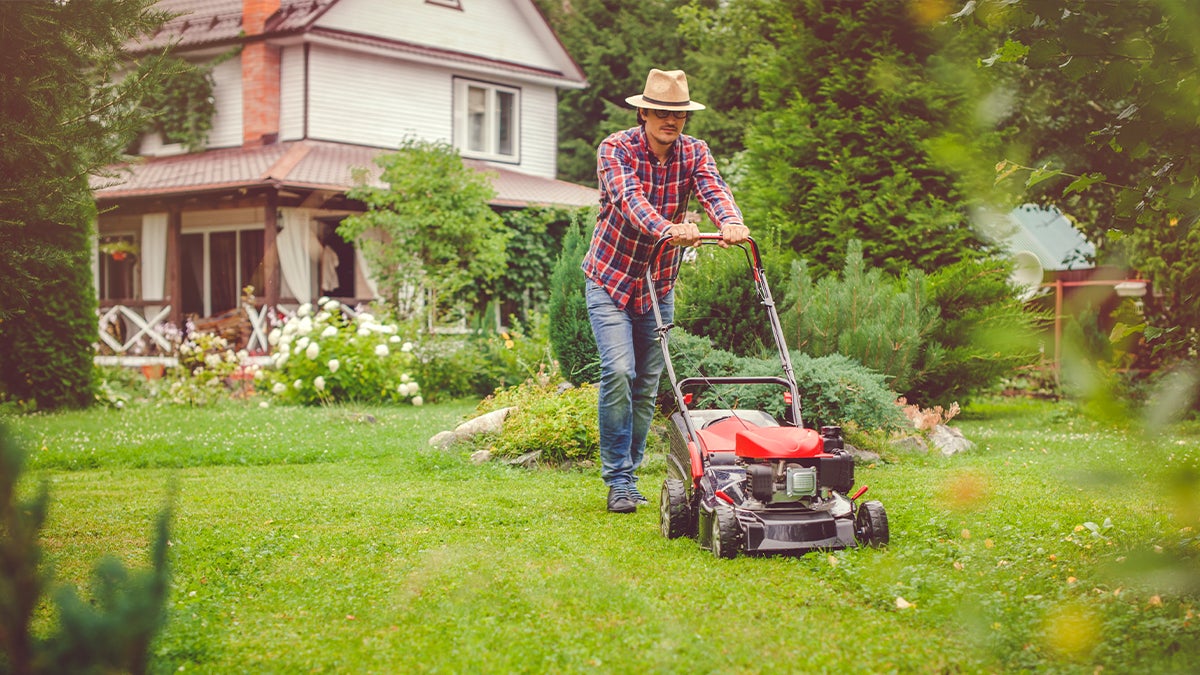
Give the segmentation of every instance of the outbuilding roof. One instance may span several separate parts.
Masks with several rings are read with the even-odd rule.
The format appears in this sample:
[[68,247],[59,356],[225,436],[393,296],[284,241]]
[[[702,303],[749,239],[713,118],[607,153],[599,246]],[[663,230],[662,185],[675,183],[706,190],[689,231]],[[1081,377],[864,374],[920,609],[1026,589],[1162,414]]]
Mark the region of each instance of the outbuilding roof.
[[1094,244],[1089,241],[1060,210],[1052,206],[1042,206],[1034,204],[1025,204],[1012,210],[1008,215],[1017,227],[1008,240],[1009,249],[1014,252],[1026,250],[1035,254],[1046,271],[1093,269],[1096,252]]

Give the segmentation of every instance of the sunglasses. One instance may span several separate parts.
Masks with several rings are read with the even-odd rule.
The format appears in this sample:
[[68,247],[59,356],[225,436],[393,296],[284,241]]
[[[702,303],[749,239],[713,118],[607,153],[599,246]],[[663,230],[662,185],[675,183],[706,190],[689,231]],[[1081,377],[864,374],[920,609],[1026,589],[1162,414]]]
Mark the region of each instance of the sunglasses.
[[684,120],[689,119],[690,111],[673,111],[654,109],[651,112],[659,119],[666,119],[673,116],[675,119]]

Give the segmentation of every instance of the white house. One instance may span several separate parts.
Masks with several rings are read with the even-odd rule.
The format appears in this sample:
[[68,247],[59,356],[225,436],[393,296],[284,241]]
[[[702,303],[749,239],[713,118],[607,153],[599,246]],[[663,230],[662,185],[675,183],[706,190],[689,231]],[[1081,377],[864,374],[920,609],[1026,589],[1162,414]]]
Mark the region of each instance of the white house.
[[[595,189],[556,180],[557,90],[586,87],[584,76],[531,0],[160,0],[158,7],[179,15],[132,48],[141,53],[167,48],[190,61],[206,62],[227,54],[213,69],[215,113],[204,151],[188,152],[148,133],[139,146],[140,160],[122,168],[117,178],[95,178],[95,196],[100,210],[96,281],[101,305],[112,323],[133,321],[133,332],[162,319],[179,325],[185,316],[210,317],[238,307],[242,288],[253,285],[261,305],[274,307],[307,301],[322,294],[349,299],[373,298],[369,271],[353,247],[332,233],[339,219],[362,208],[345,197],[358,168],[379,175],[372,159],[410,137],[453,143],[469,165],[493,174],[497,209],[540,204],[587,206],[597,202]],[[133,343],[131,331],[118,331],[120,348]],[[113,251],[119,241],[137,253]]]

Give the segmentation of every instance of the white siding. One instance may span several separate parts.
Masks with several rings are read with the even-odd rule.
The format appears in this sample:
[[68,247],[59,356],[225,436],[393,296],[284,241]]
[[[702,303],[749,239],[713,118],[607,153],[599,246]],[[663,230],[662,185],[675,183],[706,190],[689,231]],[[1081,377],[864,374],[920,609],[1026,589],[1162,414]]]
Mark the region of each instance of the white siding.
[[[429,140],[453,142],[453,83],[455,77],[480,78],[451,69],[409,63],[386,57],[341,50],[313,44],[309,56],[309,138],[395,149],[407,135]],[[518,171],[551,178],[555,176],[557,142],[556,119],[557,94],[553,87],[493,78],[487,81],[519,88],[521,99],[520,164],[503,164]]]
[[556,178],[557,130],[557,97],[556,90],[547,86],[526,86],[522,88],[521,143],[521,164],[519,168],[523,172],[548,178]]
[[561,50],[557,44],[548,45],[544,25],[533,25],[516,3],[524,3],[530,0],[461,0],[462,11],[417,0],[342,0],[317,21],[318,26],[383,37],[552,70],[563,70]]
[[305,62],[303,45],[292,45],[283,48],[281,52],[280,97],[280,141],[298,140],[304,137],[304,106]]
[[242,142],[242,79],[241,62],[240,57],[226,60],[215,67],[213,71],[214,88],[213,93],[217,110],[212,119],[212,127],[208,136],[207,147],[214,148],[240,146]]
[[430,140],[449,140],[451,136],[452,83],[449,71],[410,64],[379,56],[351,52],[313,45],[309,57],[309,138],[389,148],[396,148],[405,136],[415,136]]

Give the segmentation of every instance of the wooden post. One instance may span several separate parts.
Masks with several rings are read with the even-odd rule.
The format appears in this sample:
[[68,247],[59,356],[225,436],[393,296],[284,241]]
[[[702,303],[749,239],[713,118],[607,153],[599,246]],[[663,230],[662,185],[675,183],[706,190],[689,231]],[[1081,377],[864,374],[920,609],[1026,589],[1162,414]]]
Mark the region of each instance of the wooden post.
[[1055,308],[1054,331],[1054,366],[1057,379],[1061,371],[1063,320],[1063,305],[1064,285],[1062,279],[1060,278],[1055,280]]
[[182,208],[177,205],[172,205],[168,211],[167,234],[167,257],[166,266],[167,288],[167,300],[170,304],[169,321],[181,330],[183,329],[182,312],[183,299],[181,265],[181,248]]
[[281,288],[279,258],[277,244],[278,218],[278,193],[276,189],[271,189],[267,192],[264,219],[264,252],[263,269],[265,306],[275,308],[279,303]]

